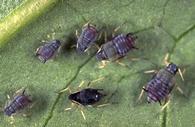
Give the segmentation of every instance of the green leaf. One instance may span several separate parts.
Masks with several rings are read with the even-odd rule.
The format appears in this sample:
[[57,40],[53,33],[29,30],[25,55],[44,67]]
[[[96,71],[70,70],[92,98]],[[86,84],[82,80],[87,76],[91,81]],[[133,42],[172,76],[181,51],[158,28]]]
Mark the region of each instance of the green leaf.
[[[129,127],[154,127],[184,127],[182,126],[192,127],[195,125],[194,116],[195,103],[194,98],[194,85],[195,81],[193,73],[195,71],[194,62],[195,64],[193,52],[195,48],[194,44],[195,24],[194,20],[195,2],[192,0],[185,1],[181,0],[146,0],[118,1],[114,0],[98,1],[77,0],[75,1],[61,1],[49,12],[26,27],[2,48],[0,52],[0,57],[1,61],[0,66],[1,70],[0,75],[0,103],[3,107],[7,99],[7,93],[11,96],[20,88],[26,87],[34,100],[35,104],[28,112],[32,115],[24,118],[20,113],[15,115],[13,119],[6,116],[2,113],[0,115],[1,126],[6,127],[14,126],[17,127],[54,127],[69,126],[73,127],[80,126],[116,127],[120,126]],[[81,31],[81,28],[88,20],[97,25],[99,29],[104,28],[108,33],[109,37],[113,30],[120,25],[122,26],[117,33],[121,33],[135,32],[138,37],[136,45],[140,49],[129,52],[127,56],[120,61],[128,66],[122,66],[113,62],[107,64],[105,68],[99,69],[100,64],[96,59],[94,54],[97,49],[93,48],[89,51],[89,55],[78,55],[74,48],[70,47],[76,43],[75,30]],[[183,83],[177,75],[177,82],[184,91],[185,96],[180,94],[175,88],[171,95],[171,101],[167,108],[161,112],[161,107],[158,103],[154,104],[147,104],[145,96],[139,103],[136,102],[142,87],[151,79],[152,75],[144,74],[144,71],[164,67],[163,59],[167,52],[170,54],[170,61],[179,65],[182,69],[186,69],[184,76],[185,80]],[[71,103],[68,99],[68,91],[60,94],[56,93],[70,86],[72,91],[77,91],[81,81],[85,81],[83,88],[87,87],[87,82],[98,79],[105,76],[104,80],[98,81],[92,84],[91,87],[104,89],[107,95],[99,104],[114,103],[101,108],[93,107],[82,107],[76,106],[70,111],[63,110],[70,107]],[[56,39],[60,39],[64,44],[64,46],[56,59],[49,61],[43,65],[34,55],[36,48],[42,44],[41,40],[51,40],[54,33]],[[80,110],[82,109],[87,119],[83,120]],[[140,61],[132,61],[128,58],[140,58]],[[105,43],[103,39],[97,43]]]

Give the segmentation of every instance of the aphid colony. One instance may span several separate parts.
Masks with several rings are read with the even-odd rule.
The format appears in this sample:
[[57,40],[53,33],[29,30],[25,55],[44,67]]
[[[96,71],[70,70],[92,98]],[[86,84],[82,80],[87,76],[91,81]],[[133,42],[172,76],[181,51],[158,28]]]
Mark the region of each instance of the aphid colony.
[[[138,99],[139,101],[145,91],[147,94],[147,103],[159,102],[161,106],[161,101],[166,101],[162,109],[166,107],[169,101],[169,96],[171,92],[175,86],[176,86],[182,94],[184,92],[176,84],[175,76],[178,71],[183,80],[183,77],[181,71],[176,64],[167,62],[167,56],[165,60],[166,63],[166,67],[161,69],[158,71],[148,71],[151,72],[155,72],[155,74],[149,82],[144,86]],[[116,60],[127,55],[128,52],[133,49],[139,49],[135,46],[135,42],[138,37],[132,33],[125,34],[120,34],[112,37],[112,39],[108,41],[101,45],[96,54],[96,58],[100,61],[108,60],[111,61]],[[86,88],[72,93],[69,88],[68,88],[61,91],[60,93],[69,90],[70,94],[68,95],[68,99],[77,104],[82,106],[93,105],[100,101],[106,95],[102,89]],[[98,41],[101,36],[101,31],[97,30],[96,26],[88,23],[84,25],[80,34],[76,31],[77,44],[76,45],[76,51],[79,53],[83,53],[87,51],[91,46],[96,45],[96,41]],[[14,97],[4,109],[5,115],[10,116],[15,113],[29,106],[32,102],[29,95],[25,95],[25,89],[22,92]],[[40,61],[44,63],[48,60],[54,58],[57,53],[62,45],[59,40],[55,40],[48,42],[39,47],[36,51],[36,55]],[[84,119],[86,119],[82,110],[81,112]],[[65,110],[69,110],[72,108],[68,108]],[[100,46],[95,46],[98,47]]]

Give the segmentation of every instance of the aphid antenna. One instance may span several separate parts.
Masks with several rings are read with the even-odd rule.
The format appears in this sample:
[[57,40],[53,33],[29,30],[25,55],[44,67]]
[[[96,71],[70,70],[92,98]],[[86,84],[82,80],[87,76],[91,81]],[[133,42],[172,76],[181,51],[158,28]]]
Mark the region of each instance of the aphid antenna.
[[104,106],[112,105],[110,103],[106,103],[104,104],[98,105],[97,108],[106,107]]
[[59,94],[67,91],[68,90],[71,94],[71,91],[69,87],[68,87],[64,89],[63,89],[57,93]]
[[163,63],[167,66],[171,63],[167,61],[169,61],[169,53],[167,53],[164,58],[163,61]]
[[[82,28],[86,27],[86,26],[90,27],[92,21],[90,20],[85,24],[84,24]],[[95,25],[94,24],[94,26],[95,26]]]

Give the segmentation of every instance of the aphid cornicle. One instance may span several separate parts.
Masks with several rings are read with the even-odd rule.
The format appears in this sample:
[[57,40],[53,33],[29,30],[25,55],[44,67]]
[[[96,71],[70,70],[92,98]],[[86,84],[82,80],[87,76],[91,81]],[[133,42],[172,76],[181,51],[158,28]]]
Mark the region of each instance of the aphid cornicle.
[[106,95],[98,91],[103,91],[103,89],[97,89],[87,88],[85,89],[84,89],[75,93],[70,94],[68,98],[72,101],[76,103],[80,104],[84,106],[88,105],[92,105],[99,101],[100,101],[100,99],[104,96]]
[[148,103],[157,102],[159,102],[161,105],[161,101],[165,99],[170,93],[174,87],[175,85],[175,76],[178,71],[178,68],[176,64],[170,63],[169,65],[164,68],[158,71],[148,83],[147,82],[146,88],[143,88],[144,91],[147,92],[147,99]]
[[79,53],[84,52],[93,44],[94,44],[94,43],[97,39],[99,33],[98,32],[97,28],[93,25],[89,23],[88,23],[83,26],[82,31],[79,37],[77,30],[76,33],[77,39],[77,43],[76,48]]
[[23,109],[29,105],[32,101],[27,94],[26,96],[25,94],[25,90],[23,90],[22,94],[15,96],[13,100],[9,103],[9,105],[5,107],[4,112],[5,115],[10,116],[18,111]]
[[36,55],[40,60],[40,61],[44,63],[48,60],[54,57],[58,50],[61,45],[61,42],[58,40],[54,40],[52,41],[47,43],[42,46],[41,45],[38,49],[37,47]]
[[132,49],[138,49],[133,45],[135,45],[135,41],[137,38],[138,37],[131,33],[129,33],[126,35],[122,34],[115,36],[112,40],[107,42],[108,43],[103,44],[96,54],[96,58],[99,60],[113,60],[113,59],[115,60],[121,57],[123,57]]

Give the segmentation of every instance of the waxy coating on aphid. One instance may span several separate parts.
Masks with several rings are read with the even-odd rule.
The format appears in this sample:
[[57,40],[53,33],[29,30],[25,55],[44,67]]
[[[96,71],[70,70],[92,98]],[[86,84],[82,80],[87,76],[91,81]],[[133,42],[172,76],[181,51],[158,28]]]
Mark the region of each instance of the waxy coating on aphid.
[[102,93],[98,91],[103,91],[103,89],[97,89],[87,88],[85,89],[84,89],[80,91],[73,93],[69,95],[69,99],[74,102],[85,106],[86,105],[92,105],[99,101],[100,101],[100,99],[104,96],[106,96]]
[[147,92],[147,99],[148,103],[155,102],[159,102],[161,105],[161,100],[164,100],[170,93],[175,85],[175,76],[178,70],[178,68],[175,64],[171,63],[168,66],[160,70],[159,70],[157,74],[153,76],[152,80],[149,82],[147,84],[146,88],[144,88],[144,91]]
[[80,35],[81,36],[78,36],[77,44],[76,48],[79,53],[84,52],[96,41],[98,36],[98,32],[95,26],[91,24],[87,23],[87,24],[83,26],[82,31]]
[[127,35],[121,34],[116,36],[110,41],[109,41],[102,45],[98,52],[96,54],[96,58],[99,60],[106,60],[117,59],[121,57],[123,57],[132,49],[138,49],[133,45],[135,45],[135,41],[137,37],[132,34],[133,33],[128,33]]
[[4,111],[5,115],[10,116],[20,110],[24,109],[26,107],[32,102],[28,95],[26,95],[24,94],[25,90],[21,93],[23,94],[18,95],[15,97],[14,98],[10,103],[9,105],[5,107]]
[[47,43],[42,46],[39,47],[36,52],[36,56],[41,60],[41,62],[45,63],[46,61],[54,57],[58,50],[61,45],[61,42],[58,40],[54,40],[52,41]]

